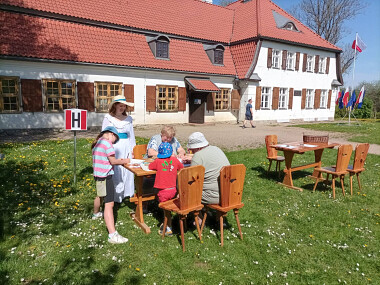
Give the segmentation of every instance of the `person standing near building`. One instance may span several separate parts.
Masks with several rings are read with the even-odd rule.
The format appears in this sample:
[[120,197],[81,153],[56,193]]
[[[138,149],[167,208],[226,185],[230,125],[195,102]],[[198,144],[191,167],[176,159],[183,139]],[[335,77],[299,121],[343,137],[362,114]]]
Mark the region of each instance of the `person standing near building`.
[[245,128],[246,121],[249,121],[251,125],[252,128],[256,128],[255,127],[253,124],[253,115],[252,104],[252,100],[251,97],[248,101],[247,105],[246,106],[245,118],[242,128]]

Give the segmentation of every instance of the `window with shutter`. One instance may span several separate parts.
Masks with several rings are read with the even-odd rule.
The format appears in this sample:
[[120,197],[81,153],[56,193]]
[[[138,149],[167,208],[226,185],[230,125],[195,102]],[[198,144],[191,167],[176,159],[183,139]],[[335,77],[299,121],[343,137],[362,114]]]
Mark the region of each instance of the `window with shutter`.
[[64,109],[76,108],[76,95],[75,80],[43,79],[43,84],[44,88],[43,92],[45,100],[45,110],[48,112],[63,112]]
[[220,92],[216,92],[214,96],[214,110],[223,111],[227,110],[229,109],[230,95],[230,89],[222,88],[221,87]]
[[159,85],[161,86],[157,86],[156,90],[157,102],[157,110],[160,111],[168,111],[172,112],[173,111],[178,111],[178,87],[176,86],[167,86]]
[[306,109],[310,109],[313,108],[314,98],[314,90],[310,89],[307,89],[306,92],[306,96],[305,107]]
[[269,109],[270,103],[271,92],[271,88],[269,87],[262,87],[261,90],[261,101],[260,108],[263,109]]
[[108,82],[95,82],[96,96],[96,111],[99,112],[108,112],[109,106],[110,105],[112,101],[114,96],[120,95],[124,94],[122,92],[122,83]]
[[0,112],[3,113],[9,113],[18,112],[20,111],[19,88],[19,78],[17,77],[7,77],[1,76],[0,79]]

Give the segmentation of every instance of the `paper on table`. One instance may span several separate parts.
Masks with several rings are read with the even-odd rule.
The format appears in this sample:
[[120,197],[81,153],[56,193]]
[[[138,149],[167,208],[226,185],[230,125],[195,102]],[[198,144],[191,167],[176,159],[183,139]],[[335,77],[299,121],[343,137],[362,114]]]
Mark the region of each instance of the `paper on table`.
[[139,164],[145,161],[142,159],[131,159],[130,164]]
[[314,145],[305,144],[302,146],[307,147],[316,147],[318,146]]
[[147,164],[141,163],[140,165],[143,170],[146,171],[150,171],[149,166]]
[[280,147],[292,149],[296,147],[294,146],[283,144],[280,145],[277,145],[277,147]]

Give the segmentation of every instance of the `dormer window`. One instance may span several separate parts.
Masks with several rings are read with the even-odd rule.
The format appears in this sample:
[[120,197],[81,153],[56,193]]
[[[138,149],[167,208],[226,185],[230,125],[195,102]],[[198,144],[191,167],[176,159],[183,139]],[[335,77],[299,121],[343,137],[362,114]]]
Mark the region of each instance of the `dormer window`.
[[153,54],[157,59],[169,59],[169,45],[170,41],[169,38],[163,35],[160,35],[156,37],[152,37],[146,36],[146,39]]
[[284,27],[284,29],[290,30],[297,31],[297,30],[294,24],[289,22],[290,23],[287,23]]
[[217,44],[219,45],[204,45],[204,49],[210,60],[214,65],[223,65],[224,63],[224,49],[223,45]]

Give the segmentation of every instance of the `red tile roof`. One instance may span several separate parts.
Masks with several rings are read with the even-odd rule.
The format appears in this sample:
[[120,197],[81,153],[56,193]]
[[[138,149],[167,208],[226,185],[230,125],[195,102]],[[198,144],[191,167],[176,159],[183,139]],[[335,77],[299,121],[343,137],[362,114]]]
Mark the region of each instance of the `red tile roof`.
[[[235,22],[231,42],[243,40],[248,38],[265,37],[313,46],[331,49],[339,51],[340,49],[322,38],[289,14],[269,0],[254,0],[246,2],[240,0],[227,7],[235,10]],[[272,10],[289,19],[295,23],[299,31],[300,32],[277,28]]]
[[186,78],[186,81],[192,86],[194,90],[201,91],[210,91],[217,92],[221,90],[214,84],[214,83],[209,80],[203,79],[198,79]]
[[144,35],[61,21],[0,11],[0,21],[4,23],[0,37],[1,54],[5,55],[58,60],[140,67],[217,74],[234,76],[236,73],[229,47],[225,48],[224,66],[213,65],[204,50],[202,43],[191,41],[172,39],[170,43],[170,60],[161,60],[154,57],[147,43]]
[[[269,0],[252,0],[244,3],[240,0],[226,7],[222,7],[195,0],[148,0],[128,1],[116,0],[112,1],[92,0],[0,0],[0,3],[51,13],[123,26],[124,31],[87,24],[81,24],[63,20],[54,20],[37,16],[29,16],[12,12],[0,12],[0,21],[3,25],[0,35],[0,54],[36,58],[127,66],[235,76],[245,78],[251,65],[256,48],[257,39],[262,37],[339,51],[339,49],[323,39]],[[143,34],[131,30],[135,28],[144,31],[153,31],[152,34],[160,33],[185,37],[181,39],[174,37],[170,37],[170,60],[159,60],[154,57]],[[224,66],[213,65],[204,50],[203,43],[225,43]],[[300,31],[291,31],[277,28],[272,11],[292,20]]]

